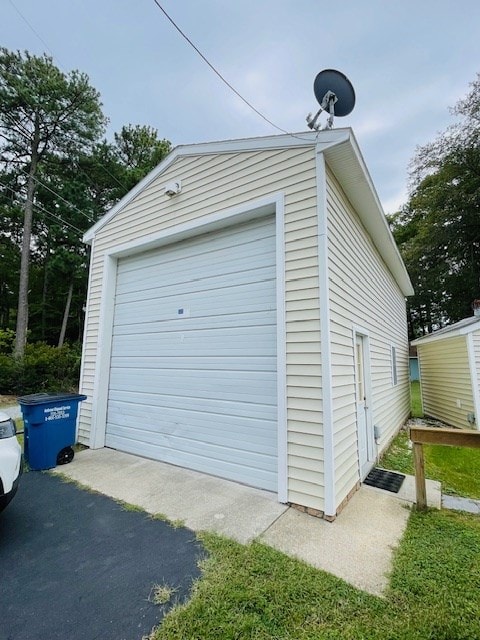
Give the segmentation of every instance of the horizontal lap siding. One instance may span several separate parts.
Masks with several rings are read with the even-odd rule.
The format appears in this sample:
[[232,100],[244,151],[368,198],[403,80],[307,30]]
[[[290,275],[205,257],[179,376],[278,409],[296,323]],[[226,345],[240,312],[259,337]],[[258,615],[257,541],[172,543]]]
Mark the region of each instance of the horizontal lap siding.
[[[88,395],[88,400],[81,404],[79,440],[88,443],[90,427],[96,345],[98,336],[104,253],[108,249],[244,203],[277,192],[285,193],[285,254],[287,393],[289,501],[323,510],[323,451],[320,355],[320,333],[318,299],[318,276],[315,163],[315,152],[311,148],[206,155],[180,158],[143,191],[96,234],[92,262],[90,294],[83,368],[82,391]],[[163,192],[163,185],[174,179],[182,179],[182,193],[175,198],[167,199]]]
[[[369,332],[372,396],[372,422],[382,429],[379,451],[383,449],[409,415],[408,343],[405,299],[333,175],[328,170],[327,178],[328,200],[328,246],[332,379],[336,490],[336,504],[340,504],[359,480],[354,368],[353,327],[358,325]],[[396,346],[398,385],[392,386],[391,345]]]
[[[457,427],[466,428],[470,426],[467,420],[468,413],[474,412],[474,406],[466,338],[464,335],[417,345],[418,354],[420,365],[423,408],[425,414]],[[459,401],[460,407],[456,406]]]

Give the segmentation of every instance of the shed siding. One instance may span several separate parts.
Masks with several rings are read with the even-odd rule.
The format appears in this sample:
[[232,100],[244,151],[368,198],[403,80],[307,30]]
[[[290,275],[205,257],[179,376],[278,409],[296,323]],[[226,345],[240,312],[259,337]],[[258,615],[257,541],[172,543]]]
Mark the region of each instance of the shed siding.
[[467,420],[468,413],[474,412],[474,406],[466,336],[458,336],[417,345],[420,367],[423,408],[425,414],[460,428],[466,428],[470,426]]
[[[385,448],[395,433],[408,417],[410,411],[408,339],[405,298],[388,270],[334,176],[329,170],[327,174],[329,287],[331,322],[331,357],[332,367],[336,505],[345,498],[359,479],[355,393],[353,327],[358,326],[367,330],[369,335],[372,397],[372,423],[381,427],[381,436],[378,446],[379,452]],[[391,345],[396,346],[398,381],[396,386],[392,383]]]
[[[108,249],[222,210],[281,191],[285,196],[285,255],[287,387],[288,457],[288,500],[323,510],[323,457],[320,334],[318,299],[318,274],[315,165],[315,152],[313,148],[203,155],[179,158],[129,203],[96,234],[92,259],[89,308],[86,330],[82,381],[81,388],[89,399],[80,405],[79,438],[81,442],[89,442],[95,367],[95,346],[98,341],[104,254]],[[164,197],[163,187],[167,181],[182,179],[182,193],[174,199]]]

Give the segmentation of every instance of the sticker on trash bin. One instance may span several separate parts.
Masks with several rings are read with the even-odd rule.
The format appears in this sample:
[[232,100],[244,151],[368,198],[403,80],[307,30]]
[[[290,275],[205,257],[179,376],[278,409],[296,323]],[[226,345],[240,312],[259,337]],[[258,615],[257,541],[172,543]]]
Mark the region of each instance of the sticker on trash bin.
[[45,416],[45,421],[48,421],[61,419],[65,419],[70,417],[70,413],[71,405],[60,406],[54,407],[44,408],[44,414],[49,414]]

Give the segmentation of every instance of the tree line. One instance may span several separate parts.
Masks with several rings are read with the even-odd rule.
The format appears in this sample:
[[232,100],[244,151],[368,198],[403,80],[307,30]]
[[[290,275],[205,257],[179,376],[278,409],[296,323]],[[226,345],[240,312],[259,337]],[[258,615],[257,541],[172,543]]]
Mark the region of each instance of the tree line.
[[[26,341],[61,345],[65,340],[81,342],[88,275],[88,248],[82,242],[82,234],[166,156],[172,147],[169,141],[158,137],[157,129],[144,125],[126,125],[108,141],[105,136],[107,119],[103,112],[99,93],[91,86],[87,75],[78,71],[63,73],[47,55],[35,56],[27,52],[13,52],[0,48],[0,329],[14,332],[14,352],[18,358],[24,354]],[[410,196],[399,212],[387,218],[410,275],[416,294],[407,300],[409,333],[411,339],[471,315],[471,302],[480,296],[480,76],[476,76],[467,95],[451,109],[455,122],[430,143],[417,149],[410,168]]]
[[78,341],[82,340],[84,309],[88,276],[88,249],[82,242],[83,233],[166,156],[172,147],[169,141],[158,137],[157,129],[144,125],[126,125],[109,140],[104,137],[108,120],[103,112],[99,94],[91,85],[87,75],[78,71],[63,73],[47,55],[39,56],[0,48],[0,328],[15,331],[14,352],[17,358],[23,356],[27,339],[32,342],[41,341],[60,346],[65,340]]

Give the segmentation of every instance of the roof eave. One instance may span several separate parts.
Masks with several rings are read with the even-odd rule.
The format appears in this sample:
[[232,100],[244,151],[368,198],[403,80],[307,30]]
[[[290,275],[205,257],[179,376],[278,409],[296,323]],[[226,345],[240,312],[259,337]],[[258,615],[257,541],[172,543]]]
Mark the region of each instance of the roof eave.
[[411,341],[410,345],[416,346],[431,342],[439,341],[445,339],[466,335],[474,332],[480,330],[480,318],[478,318],[478,322],[474,322],[466,326],[459,327],[455,328],[455,325],[451,325],[451,330],[444,332],[439,330],[430,334]]
[[359,216],[361,221],[396,281],[405,297],[415,294],[407,271],[390,229],[377,193],[352,130],[350,128],[348,139],[320,151],[324,153],[329,166],[339,181],[348,199]]

